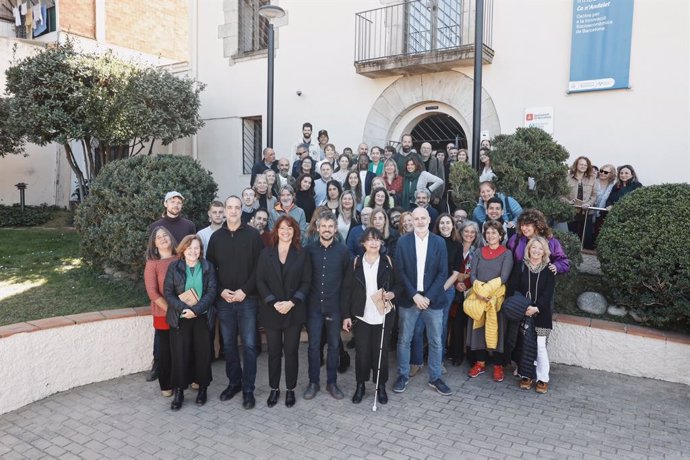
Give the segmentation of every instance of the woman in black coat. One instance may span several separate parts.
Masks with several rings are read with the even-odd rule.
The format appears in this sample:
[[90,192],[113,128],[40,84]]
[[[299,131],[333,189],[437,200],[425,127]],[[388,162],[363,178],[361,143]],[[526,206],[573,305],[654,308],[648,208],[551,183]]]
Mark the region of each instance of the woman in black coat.
[[[364,255],[355,257],[354,266],[354,277],[350,294],[350,301],[342,304],[343,329],[350,331],[354,326],[354,333],[357,338],[355,345],[356,358],[355,365],[357,387],[352,399],[353,404],[360,403],[365,393],[365,382],[369,380],[371,371],[373,381],[378,383],[378,402],[385,405],[388,401],[385,388],[388,378],[388,352],[391,332],[394,321],[395,311],[389,311],[382,315],[377,309],[371,297],[381,288],[384,300],[391,301],[396,298],[401,298],[404,290],[402,279],[394,269],[390,257],[381,254],[384,238],[382,233],[374,227],[369,227],[364,230],[360,241],[364,249]],[[367,282],[367,273],[375,276],[375,282]],[[382,347],[381,342],[382,329],[384,334]],[[380,376],[379,373],[379,352],[380,354]]]
[[258,291],[262,301],[259,310],[259,320],[265,329],[268,345],[269,382],[271,389],[267,402],[268,407],[273,407],[277,402],[280,395],[281,357],[285,355],[286,407],[292,407],[295,403],[295,390],[298,373],[298,351],[301,328],[306,319],[306,311],[305,300],[309,290],[311,279],[311,269],[310,260],[306,252],[301,249],[299,224],[290,215],[284,215],[277,219],[272,232],[273,247],[263,249],[259,257],[256,275]]
[[[200,406],[205,405],[207,398],[207,388],[211,380],[211,361],[212,357],[210,335],[211,326],[214,321],[214,310],[213,305],[216,295],[216,277],[213,265],[202,258],[203,252],[203,243],[197,235],[188,235],[181,241],[176,250],[179,260],[171,263],[168,269],[164,284],[164,295],[168,305],[166,319],[170,327],[171,369],[171,385],[174,390],[174,398],[170,406],[173,411],[179,410],[184,400],[184,391],[193,380],[200,386],[195,403]],[[185,301],[179,298],[184,293]],[[193,289],[195,295],[189,296]]]
[[531,389],[535,376],[537,381],[536,389],[537,393],[547,393],[548,387],[550,366],[546,346],[547,339],[552,329],[552,314],[551,305],[554,293],[555,281],[555,274],[549,269],[550,257],[549,245],[546,239],[540,236],[535,236],[529,241],[525,250],[524,260],[520,263],[515,265],[508,283],[506,299],[516,293],[522,294],[529,302],[524,314],[533,319],[534,327],[536,334],[536,343],[523,343],[524,338],[529,335],[518,334],[518,362],[534,363],[534,359],[524,360],[522,355],[529,352],[536,347],[536,370],[531,364],[528,372],[520,372],[522,379],[520,383],[521,388],[527,390]]

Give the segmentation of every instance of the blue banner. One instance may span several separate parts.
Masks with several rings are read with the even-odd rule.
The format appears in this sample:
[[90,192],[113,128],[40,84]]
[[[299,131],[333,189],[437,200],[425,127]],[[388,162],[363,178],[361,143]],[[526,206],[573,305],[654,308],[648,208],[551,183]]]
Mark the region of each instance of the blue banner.
[[568,93],[629,88],[629,72],[631,45],[633,10],[634,0],[573,0],[573,14],[570,71]]

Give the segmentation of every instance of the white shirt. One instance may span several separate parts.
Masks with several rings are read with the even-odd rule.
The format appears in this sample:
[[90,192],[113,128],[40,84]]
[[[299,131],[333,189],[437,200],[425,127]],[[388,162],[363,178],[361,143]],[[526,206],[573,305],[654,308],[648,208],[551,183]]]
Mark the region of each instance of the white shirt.
[[202,241],[203,245],[203,252],[204,258],[206,258],[207,250],[211,235],[218,229],[214,230],[211,225],[210,225],[196,233]]
[[415,231],[414,236],[415,240],[415,244],[417,276],[417,291],[424,292],[424,273],[427,254],[429,238],[429,234],[427,233],[424,238],[420,238]]
[[377,280],[380,258],[380,256],[375,260],[373,264],[369,264],[364,256],[362,258],[362,264],[366,288],[366,302],[363,316],[356,317],[369,324],[382,324],[384,316],[379,314],[371,297],[374,294],[378,291]]
[[365,183],[368,170],[364,170],[359,172],[360,180],[361,196],[364,197],[366,196],[365,189]]

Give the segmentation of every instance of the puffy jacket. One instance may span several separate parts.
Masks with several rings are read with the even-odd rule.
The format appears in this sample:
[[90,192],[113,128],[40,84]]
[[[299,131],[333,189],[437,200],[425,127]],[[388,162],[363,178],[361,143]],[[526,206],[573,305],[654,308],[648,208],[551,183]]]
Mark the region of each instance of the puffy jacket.
[[[485,327],[485,338],[487,349],[496,349],[498,342],[498,312],[500,311],[506,292],[506,287],[502,284],[500,276],[487,282],[476,281],[474,282],[470,293],[464,302],[463,309],[468,316],[474,320],[473,329]],[[477,294],[490,299],[488,302],[478,299]]]
[[[512,222],[517,226],[517,220],[523,210],[520,204],[513,198],[509,196],[505,196],[502,192],[495,195],[503,202],[503,220],[505,223]],[[473,212],[472,219],[479,224],[480,228],[487,219],[486,209],[485,204],[481,198],[480,198]]]
[[215,270],[212,263],[203,259],[199,261],[202,271],[203,292],[196,305],[191,307],[180,300],[178,296],[185,291],[186,277],[185,269],[186,265],[183,260],[178,260],[170,264],[165,280],[164,287],[164,293],[168,306],[166,317],[167,321],[171,328],[179,328],[179,317],[184,309],[190,309],[198,316],[207,314],[209,330],[215,322],[215,311],[214,304],[217,288]]

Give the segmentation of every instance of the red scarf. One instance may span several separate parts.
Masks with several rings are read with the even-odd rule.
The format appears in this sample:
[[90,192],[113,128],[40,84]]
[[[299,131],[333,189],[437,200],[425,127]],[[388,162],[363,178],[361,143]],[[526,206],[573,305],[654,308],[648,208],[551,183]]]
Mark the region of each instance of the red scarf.
[[487,260],[495,259],[508,250],[502,245],[500,245],[495,249],[491,249],[488,245],[481,248],[483,258]]

